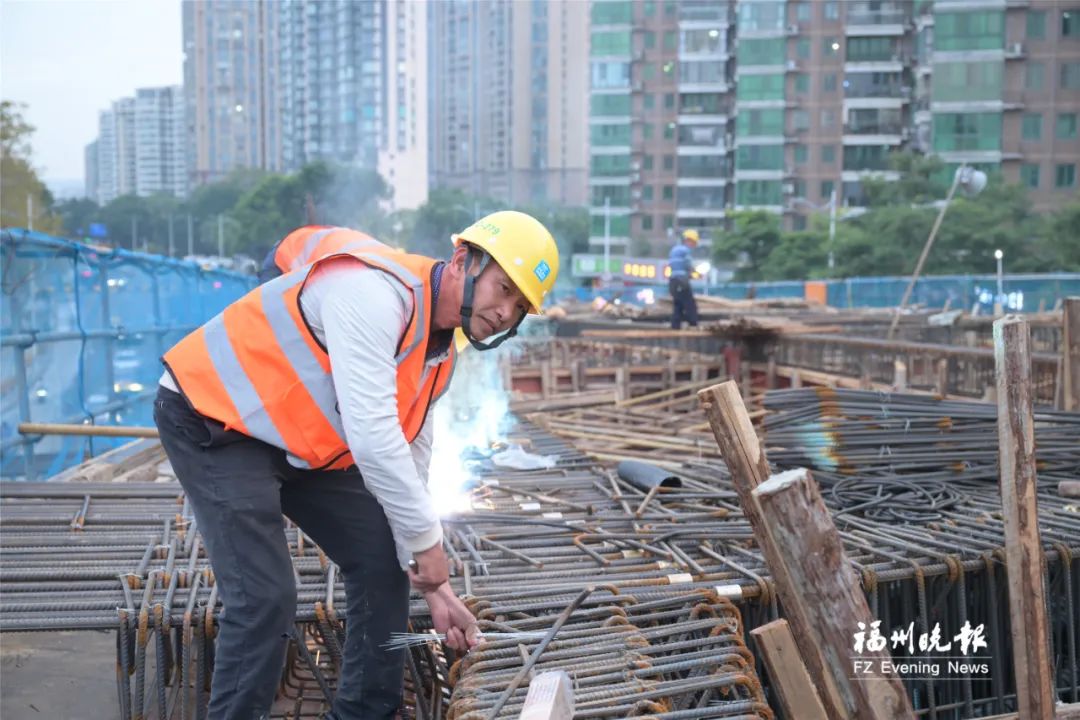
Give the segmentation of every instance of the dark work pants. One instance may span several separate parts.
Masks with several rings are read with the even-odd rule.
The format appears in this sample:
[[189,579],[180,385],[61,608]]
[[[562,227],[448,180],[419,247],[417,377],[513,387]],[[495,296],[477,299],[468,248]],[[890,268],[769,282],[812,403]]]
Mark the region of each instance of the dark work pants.
[[689,326],[694,327],[698,325],[698,313],[696,303],[689,280],[685,278],[674,278],[669,278],[669,289],[673,302],[673,308],[671,324],[672,329],[680,329],[682,320],[686,320]]
[[303,471],[288,465],[283,451],[196,414],[182,396],[161,387],[155,403],[154,419],[170,462],[192,506],[224,606],[217,641],[209,713],[210,720],[250,720],[267,717],[281,678],[288,637],[293,633],[296,602],[295,582],[284,530],[284,513],[311,537],[342,570],[347,598],[344,662],[331,717],[340,720],[392,718],[401,702],[404,652],[381,649],[392,632],[405,632],[408,615],[409,580],[398,564],[392,535],[382,508],[366,488],[358,471]]

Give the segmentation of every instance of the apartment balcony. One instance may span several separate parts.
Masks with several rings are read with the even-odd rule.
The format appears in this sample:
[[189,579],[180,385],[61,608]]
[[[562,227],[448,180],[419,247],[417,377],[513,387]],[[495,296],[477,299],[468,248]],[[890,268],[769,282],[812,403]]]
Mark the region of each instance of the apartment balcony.
[[901,144],[908,138],[909,132],[907,128],[899,123],[880,123],[855,126],[845,125],[841,142],[845,145],[872,145],[876,146]]
[[725,218],[727,211],[726,207],[703,208],[688,208],[680,206],[676,212],[676,216],[681,219],[686,218]]
[[718,175],[714,173],[706,174],[687,173],[681,167],[676,182],[677,187],[722,187],[732,182],[728,175]]
[[895,36],[905,34],[909,21],[905,13],[902,9],[876,11],[862,10],[850,7],[846,16],[845,34],[849,36]]

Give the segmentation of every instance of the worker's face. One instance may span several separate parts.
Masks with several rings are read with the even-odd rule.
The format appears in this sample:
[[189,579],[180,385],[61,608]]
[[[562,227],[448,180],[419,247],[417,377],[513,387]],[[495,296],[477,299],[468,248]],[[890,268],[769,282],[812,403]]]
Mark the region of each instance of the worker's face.
[[[473,310],[470,329],[472,336],[481,341],[506,331],[516,323],[520,317],[526,313],[529,306],[528,302],[499,264],[492,260],[476,279],[474,285]],[[475,273],[475,266],[471,271]]]

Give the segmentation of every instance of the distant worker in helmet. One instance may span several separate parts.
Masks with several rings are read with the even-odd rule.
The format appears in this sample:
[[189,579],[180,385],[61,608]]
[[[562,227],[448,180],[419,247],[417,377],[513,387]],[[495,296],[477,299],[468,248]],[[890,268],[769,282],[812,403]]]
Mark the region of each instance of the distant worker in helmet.
[[523,212],[503,211],[486,216],[452,238],[454,250],[447,262],[395,250],[362,233],[341,228],[308,230],[300,249],[336,236],[342,245],[258,286],[167,351],[154,416],[167,455],[192,507],[224,606],[216,648],[209,717],[222,719],[267,717],[279,684],[288,640],[293,633],[297,595],[284,517],[290,518],[344,573],[347,634],[335,699],[328,718],[344,720],[394,718],[401,703],[404,651],[384,649],[392,634],[407,630],[410,584],[425,597],[435,626],[454,650],[467,651],[479,639],[475,619],[451,588],[439,513],[427,488],[432,442],[432,405],[448,387],[457,357],[453,337],[458,328],[479,351],[495,347],[513,335],[528,313],[538,313],[560,270],[556,242],[543,224]]
[[693,270],[692,250],[697,247],[699,240],[698,230],[688,229],[682,232],[682,241],[672,248],[669,255],[669,266],[670,270],[669,289],[673,302],[671,325],[672,329],[680,329],[683,319],[692,327],[696,327],[698,323],[698,311],[690,282]]

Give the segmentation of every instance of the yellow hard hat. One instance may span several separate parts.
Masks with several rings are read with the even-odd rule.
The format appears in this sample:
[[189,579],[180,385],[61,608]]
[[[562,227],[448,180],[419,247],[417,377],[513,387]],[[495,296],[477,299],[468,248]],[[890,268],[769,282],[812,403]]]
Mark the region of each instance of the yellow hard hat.
[[554,238],[544,225],[532,216],[522,212],[506,210],[489,214],[452,238],[455,247],[464,241],[481,249],[490,255],[502,268],[529,302],[531,314],[540,314],[544,298],[554,286],[559,270],[559,254]]
[[699,243],[699,232],[695,229],[688,229],[683,231],[682,235],[685,240],[695,243]]

